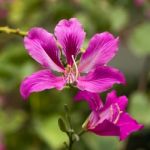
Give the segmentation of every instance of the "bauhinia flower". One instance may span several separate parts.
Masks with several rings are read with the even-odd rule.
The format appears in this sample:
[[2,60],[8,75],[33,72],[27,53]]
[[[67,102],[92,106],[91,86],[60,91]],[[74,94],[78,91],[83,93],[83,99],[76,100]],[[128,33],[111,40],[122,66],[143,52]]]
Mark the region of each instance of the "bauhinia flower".
[[83,100],[83,99],[87,101],[92,111],[90,115],[83,125],[83,126],[85,129],[86,130],[94,133],[101,136],[117,136],[122,140],[126,139],[131,133],[139,130],[143,128],[143,125],[137,123],[136,119],[135,121],[127,112],[125,112],[126,105],[127,107],[128,100],[126,96],[122,96],[118,97],[117,96],[115,91],[110,92],[107,96],[105,105],[103,105],[103,103],[100,98],[98,94],[94,93],[90,93],[86,91],[79,91],[75,98],[78,101]]
[[[34,59],[44,67],[44,69],[39,71],[24,79],[21,85],[20,90],[22,97],[26,98],[33,92],[38,92],[47,89],[55,88],[59,90],[63,89],[65,85],[73,85],[81,90],[85,90],[91,92],[102,92],[112,87],[114,83],[121,84],[125,84],[125,79],[122,73],[118,70],[114,68],[106,66],[109,61],[114,57],[118,49],[118,38],[116,38],[111,34],[107,32],[100,33],[93,36],[89,43],[88,47],[85,52],[81,55],[81,46],[83,42],[85,37],[85,33],[79,21],[75,18],[71,18],[70,20],[61,20],[57,25],[55,29],[54,34],[48,33],[45,29],[36,27],[31,29],[28,34],[24,39],[24,44],[30,56]],[[80,59],[76,59],[80,57]]]

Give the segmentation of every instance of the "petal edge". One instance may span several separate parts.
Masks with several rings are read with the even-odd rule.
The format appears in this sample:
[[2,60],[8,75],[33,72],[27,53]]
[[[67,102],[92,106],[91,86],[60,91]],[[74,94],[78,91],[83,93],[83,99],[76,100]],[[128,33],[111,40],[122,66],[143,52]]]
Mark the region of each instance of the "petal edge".
[[29,93],[36,92],[42,91],[47,89],[56,88],[58,90],[62,90],[65,84],[65,79],[64,81],[63,77],[57,77],[54,75],[48,70],[43,70],[39,71],[25,78],[22,82],[20,88],[20,92],[23,98],[26,99],[27,99],[27,97],[31,94]]

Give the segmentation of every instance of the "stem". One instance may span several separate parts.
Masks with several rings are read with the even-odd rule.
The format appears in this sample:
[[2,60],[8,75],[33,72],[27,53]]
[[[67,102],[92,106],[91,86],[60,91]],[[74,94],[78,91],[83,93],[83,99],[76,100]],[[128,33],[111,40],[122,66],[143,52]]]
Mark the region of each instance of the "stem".
[[[77,141],[74,137],[73,139],[73,133],[69,133],[69,131],[67,134],[69,139],[69,143],[67,148],[69,149],[67,150],[72,150],[73,144]],[[76,134],[79,138],[85,133],[87,132],[85,130],[81,130],[78,134]]]
[[1,33],[13,34],[18,35],[23,37],[27,35],[27,32],[21,31],[21,30],[17,28],[18,29],[13,29],[6,26],[2,27],[0,27],[0,33],[3,32]]
[[84,129],[82,130],[78,133],[77,134],[73,128],[70,114],[69,112],[70,112],[67,104],[64,105],[65,117],[65,123],[63,119],[59,118],[58,123],[59,127],[61,131],[66,133],[68,137],[68,142],[64,142],[64,143],[66,150],[72,150],[73,144],[81,139],[79,138],[87,131]]
[[72,138],[72,134],[67,135],[69,136],[69,143],[68,150],[72,150],[72,147],[74,142]]
[[81,130],[78,134],[79,138],[80,137],[85,133],[88,131],[85,130]]
[[70,130],[72,131],[73,129],[71,121],[71,118],[69,112],[70,111],[67,104],[64,105],[65,112],[66,114],[65,115],[67,116],[65,116]]

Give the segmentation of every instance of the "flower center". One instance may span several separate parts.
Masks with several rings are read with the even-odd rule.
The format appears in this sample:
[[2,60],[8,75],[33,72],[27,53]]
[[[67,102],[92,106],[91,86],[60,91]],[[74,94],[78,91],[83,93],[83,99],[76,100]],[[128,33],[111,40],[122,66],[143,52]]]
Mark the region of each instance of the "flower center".
[[99,123],[103,122],[105,119],[110,121],[115,124],[117,124],[118,121],[120,117],[121,113],[122,115],[122,110],[121,112],[119,105],[116,103],[113,104],[107,109],[103,111],[99,114],[100,119]]
[[73,84],[76,80],[77,82],[77,79],[79,75],[79,74],[78,70],[77,65],[73,56],[72,54],[72,58],[74,65],[75,66],[72,66],[68,64],[66,68],[65,67],[64,75],[65,79],[67,82],[67,84]]
[[75,82],[76,81],[75,77],[75,73],[73,69],[70,65],[66,65],[68,66],[65,68],[64,76],[68,84],[71,84]]

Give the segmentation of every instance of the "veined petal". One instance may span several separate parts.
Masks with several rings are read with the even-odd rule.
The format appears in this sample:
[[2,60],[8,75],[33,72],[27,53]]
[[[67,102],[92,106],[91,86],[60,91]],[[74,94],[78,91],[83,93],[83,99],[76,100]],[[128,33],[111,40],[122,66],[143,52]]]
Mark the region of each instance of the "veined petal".
[[52,34],[47,32],[47,31],[42,28],[32,28],[28,33],[28,34],[24,39],[25,48],[27,49],[31,57],[35,59],[38,62],[44,66],[48,68],[52,69],[56,71],[61,72],[64,70],[62,64],[60,62],[60,53],[58,48],[57,47],[56,42]]
[[67,58],[67,60],[68,64],[72,65],[73,64],[72,57],[73,54],[74,58],[76,57],[80,50],[80,49],[85,37],[85,33],[82,27],[82,26],[79,21],[75,18],[72,18],[68,20],[64,19],[60,21],[57,25],[55,29],[55,34],[59,43],[62,45],[64,53]]
[[103,108],[103,103],[99,96],[100,95],[96,93],[92,93],[87,91],[79,91],[75,97],[76,102],[77,101],[84,100],[88,102],[89,106],[91,109],[91,110],[95,110],[96,111],[100,109],[102,106]]
[[120,140],[125,140],[123,139],[127,138],[127,136],[133,132],[137,131],[143,128],[144,126],[140,124],[127,113],[123,113],[120,117],[120,118],[117,124],[119,126],[120,130]]
[[99,124],[101,123],[105,120],[107,120],[115,124],[118,120],[120,116],[120,109],[118,105],[117,106],[115,102],[114,105],[113,103],[110,107],[106,107],[104,104],[104,106],[99,112],[99,116],[100,118],[98,122],[96,123]]
[[97,34],[93,36],[89,43],[89,45],[87,49],[83,55],[82,54],[79,66],[79,72],[82,72],[87,73],[91,70],[97,67],[108,63],[115,55],[118,49],[118,38],[114,38],[113,35],[107,32],[102,32],[104,33]]
[[58,90],[64,89],[63,88],[66,82],[65,81],[63,78],[64,77],[58,77],[51,73],[50,70],[46,69],[48,70],[42,70],[37,72],[26,78],[25,78],[20,87],[20,92],[23,98],[25,99],[31,94],[29,93],[42,91],[47,89],[56,88]]
[[102,66],[97,68],[96,69],[84,76],[79,77],[77,81],[77,86],[80,90],[84,91],[85,90],[90,92],[97,93],[105,91],[109,89],[115,84],[125,84],[125,79],[123,74],[118,70],[114,68],[106,66]]
[[106,100],[105,107],[109,107],[111,105],[115,103],[118,105],[120,110],[124,111],[125,110],[128,103],[128,100],[126,96],[121,96],[117,97],[116,91],[114,89],[113,91],[107,94]]
[[120,133],[119,127],[107,120],[104,120],[102,123],[98,124],[97,125],[94,129],[88,129],[91,131],[97,134],[97,135],[106,136],[118,136]]
[[92,111],[89,117],[88,116],[87,122],[84,123],[86,128],[89,129],[94,129],[97,124],[97,123],[99,120],[100,119],[99,114],[97,111]]

